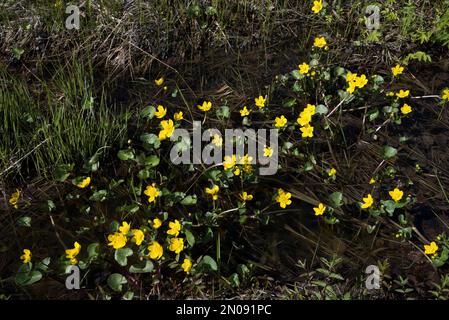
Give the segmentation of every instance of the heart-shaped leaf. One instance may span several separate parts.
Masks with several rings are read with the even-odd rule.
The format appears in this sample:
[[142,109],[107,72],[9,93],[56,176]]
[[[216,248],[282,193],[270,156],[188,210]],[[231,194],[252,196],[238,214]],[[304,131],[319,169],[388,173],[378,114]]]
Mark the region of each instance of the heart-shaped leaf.
[[132,249],[128,248],[121,248],[117,250],[116,249],[114,257],[117,262],[118,262],[120,266],[126,266],[128,261],[127,262],[127,257],[131,256],[133,253]]
[[113,273],[115,274],[112,274],[108,277],[107,282],[110,288],[115,291],[120,292],[122,291],[122,285],[126,284],[127,282],[126,278],[122,275],[117,273]]

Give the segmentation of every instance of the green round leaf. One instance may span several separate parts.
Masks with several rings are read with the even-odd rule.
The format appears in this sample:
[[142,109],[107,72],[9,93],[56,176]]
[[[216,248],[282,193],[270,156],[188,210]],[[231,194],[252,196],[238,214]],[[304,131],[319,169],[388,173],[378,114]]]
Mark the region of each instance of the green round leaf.
[[117,273],[114,273],[109,276],[107,280],[107,283],[111,289],[117,292],[121,292],[122,290],[122,285],[126,284],[127,282],[126,278],[122,275]]

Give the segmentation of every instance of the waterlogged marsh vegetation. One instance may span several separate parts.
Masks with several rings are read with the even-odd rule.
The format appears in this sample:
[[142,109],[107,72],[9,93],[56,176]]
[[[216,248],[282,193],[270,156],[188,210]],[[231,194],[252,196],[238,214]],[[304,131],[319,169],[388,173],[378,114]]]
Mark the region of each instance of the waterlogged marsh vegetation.
[[[65,3],[7,1],[1,5],[0,58],[0,165],[1,212],[0,283],[2,298],[62,298],[67,299],[221,297],[316,299],[365,298],[448,298],[447,254],[449,165],[447,160],[449,80],[448,69],[448,1],[386,1],[381,7],[381,24],[378,30],[369,30],[364,22],[366,3],[359,1],[282,1],[170,1],[88,1],[83,5],[80,30],[65,29]],[[195,119],[205,128],[279,129],[279,166],[276,175],[262,176],[248,159],[225,158],[222,165],[174,165],[169,157],[173,142],[169,139],[176,127],[190,130]],[[79,291],[65,289],[66,266],[80,266],[82,277]],[[365,284],[367,266],[376,265],[382,276],[379,290],[368,290]],[[267,147],[264,153],[267,157],[274,152]]]

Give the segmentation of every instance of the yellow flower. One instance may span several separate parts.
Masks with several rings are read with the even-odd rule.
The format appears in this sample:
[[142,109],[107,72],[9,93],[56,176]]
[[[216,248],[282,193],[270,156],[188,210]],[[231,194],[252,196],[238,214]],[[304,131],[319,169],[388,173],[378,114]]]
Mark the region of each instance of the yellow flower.
[[236,167],[233,173],[235,176],[239,176],[241,172],[240,168],[238,167]]
[[312,116],[314,115],[316,110],[316,106],[315,105],[307,104],[307,105],[304,110],[307,113],[311,114]]
[[289,199],[291,198],[291,193],[287,192],[286,192],[282,189],[278,189],[278,195],[276,196],[276,200],[279,204],[281,208],[287,208],[285,207],[289,205],[293,202]]
[[243,166],[243,170],[247,173],[251,173],[253,169],[252,168],[251,163],[253,159],[249,154],[246,154],[246,155],[241,158],[243,159],[240,159],[240,162]]
[[243,192],[240,194],[240,198],[244,201],[249,201],[253,200],[253,195],[247,193],[247,192]]
[[355,92],[356,86],[354,82],[350,82],[352,83],[349,83],[349,87],[346,90],[347,92],[352,94],[353,93]]
[[259,98],[255,98],[255,105],[260,109],[264,107],[265,105],[266,99],[262,96],[257,97]]
[[348,85],[348,87],[346,90],[347,92],[352,94],[358,86],[358,88],[363,88],[368,82],[367,76],[363,74],[360,76],[358,76],[357,73],[348,72],[346,76],[346,80]]
[[358,76],[357,73],[353,73],[349,71],[346,76],[346,81],[349,83],[355,82]]
[[160,140],[164,140],[168,138],[173,134],[174,130],[174,124],[173,120],[169,119],[170,120],[164,120],[160,123],[163,129],[159,132],[159,138]]
[[362,209],[367,209],[371,207],[374,201],[371,195],[372,194],[368,194],[367,196],[363,198],[363,202],[361,206]]
[[264,150],[264,156],[267,157],[271,157],[273,155],[274,151],[271,147],[265,147]]
[[302,63],[302,64],[298,66],[300,74],[308,74],[310,69],[310,66],[306,63]]
[[156,198],[159,197],[161,193],[157,188],[155,183],[154,183],[151,185],[147,186],[146,191],[145,189],[144,194],[148,196],[150,198],[148,199],[149,203],[151,203],[156,202]]
[[405,104],[401,107],[400,111],[401,109],[402,114],[406,115],[407,114],[411,113],[412,111],[412,109],[410,105],[406,104]]
[[356,87],[361,88],[362,88],[368,83],[368,79],[367,79],[366,75],[362,74],[362,75],[356,78],[355,83]]
[[14,192],[11,196],[9,200],[9,203],[17,209],[18,207],[17,205],[20,197],[21,191],[17,189],[16,188],[16,192]]
[[161,258],[163,254],[163,248],[157,241],[153,241],[148,247],[150,259],[157,260]]
[[301,112],[297,120],[297,123],[302,126],[308,125],[312,119],[312,115],[308,112],[304,111],[302,112]]
[[247,108],[247,106],[244,106],[243,109],[242,109],[239,111],[242,118],[243,117],[247,116],[251,113],[250,112]]
[[318,0],[320,1],[314,1],[313,4],[312,10],[315,14],[319,13],[322,9],[323,7],[322,0]]
[[131,231],[133,235],[132,241],[136,243],[136,245],[141,245],[144,239],[144,234],[142,230],[138,229],[134,229]]
[[322,48],[326,46],[327,44],[325,37],[316,37],[314,40],[314,46],[320,48]]
[[430,255],[435,254],[438,250],[438,245],[434,242],[432,242],[428,245],[424,245],[425,253],[426,255]]
[[174,114],[174,120],[177,121],[183,120],[183,113],[184,112],[180,111]]
[[121,226],[119,228],[120,233],[124,234],[122,235],[127,235],[129,233],[130,229],[130,225],[125,221],[123,221]]
[[217,200],[218,198],[219,186],[217,185],[213,185],[213,187],[211,188],[206,187],[205,190],[206,193],[211,195],[213,200]]
[[72,265],[76,265],[78,263],[78,259],[77,261],[76,256],[80,253],[81,249],[81,245],[77,242],[74,243],[74,248],[65,250],[67,260],[68,259],[69,259]]
[[20,259],[23,260],[24,265],[25,264],[30,262],[31,260],[32,254],[30,250],[28,249],[23,249],[23,255],[20,256]]
[[162,223],[162,221],[158,218],[154,218],[156,219],[153,219],[152,223],[153,223],[152,225],[154,229],[157,229],[161,227]]
[[328,173],[329,177],[335,176],[337,172],[338,171],[334,168],[332,168],[328,170]]
[[287,120],[284,115],[281,115],[281,117],[276,117],[275,120],[275,126],[278,128],[284,127],[287,123]]
[[224,157],[223,166],[225,170],[227,170],[233,168],[236,164],[237,160],[236,159],[236,155],[231,155],[233,156],[226,156]]
[[170,242],[169,250],[174,252],[177,254],[179,254],[184,248],[184,239],[180,238],[172,238],[171,237]]
[[162,118],[166,115],[167,111],[168,110],[161,105],[158,105],[157,110],[154,115],[158,118],[160,119]]
[[216,134],[213,136],[212,143],[213,144],[218,147],[222,146],[223,142],[223,138],[218,134]]
[[243,165],[250,165],[253,159],[249,154],[247,154],[241,158],[239,163]]
[[449,88],[445,88],[442,93],[442,99],[448,101],[449,101]]
[[86,177],[86,178],[81,181],[81,182],[77,184],[77,188],[78,187],[82,189],[85,188],[90,184],[91,180],[91,178],[90,177]]
[[169,222],[169,231],[168,229],[167,234],[175,236],[175,237],[178,236],[181,229],[181,225],[179,221],[177,220],[173,221],[175,222]]
[[159,86],[163,85],[164,81],[164,79],[162,76],[161,78],[154,80],[155,84],[158,86]]
[[116,250],[121,248],[125,246],[127,242],[127,239],[125,235],[119,232],[115,232],[114,234],[110,234],[108,237],[108,241],[109,241],[108,245],[113,247]]
[[392,191],[389,191],[389,194],[392,199],[396,202],[397,202],[401,200],[403,196],[403,191],[399,190],[401,189],[396,188]]
[[313,209],[315,213],[315,216],[318,216],[323,215],[326,209],[326,207],[323,203],[319,203],[318,207],[314,207]]
[[376,182],[377,181],[373,178],[371,178],[369,182],[369,184],[375,184]]
[[250,174],[253,170],[252,166],[249,164],[248,165],[244,165],[243,169],[245,172]]
[[185,258],[181,266],[184,272],[189,273],[191,269],[192,265],[192,263],[190,259],[186,258]]
[[409,90],[405,90],[405,91],[401,89],[397,94],[396,92],[396,96],[399,98],[405,98],[409,96],[410,92]]
[[315,109],[316,109],[315,105],[307,104],[306,108],[301,112],[297,120],[297,123],[302,126],[305,126],[309,124],[312,119],[312,117],[315,113]]
[[198,105],[197,108],[204,112],[205,112],[209,111],[212,107],[212,102],[208,101],[204,101],[202,105]]
[[302,133],[302,137],[305,138],[312,138],[313,136],[314,127],[307,124],[307,125],[300,128],[300,130]]
[[393,76],[397,76],[402,74],[404,70],[404,67],[403,67],[398,64],[395,67],[391,68],[391,69]]

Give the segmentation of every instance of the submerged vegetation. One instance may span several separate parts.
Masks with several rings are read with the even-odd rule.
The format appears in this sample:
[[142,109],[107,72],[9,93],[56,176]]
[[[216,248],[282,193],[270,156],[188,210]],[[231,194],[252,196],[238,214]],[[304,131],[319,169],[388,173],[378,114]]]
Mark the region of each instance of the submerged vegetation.
[[[0,299],[46,298],[85,299],[215,298],[224,297],[294,299],[429,298],[446,300],[449,296],[449,197],[449,160],[446,150],[449,137],[449,1],[317,1],[295,0],[271,1],[84,1],[79,31],[65,29],[66,7],[74,1],[5,1],[0,6]],[[263,176],[249,154],[225,156],[219,165],[171,163],[170,152],[175,144],[190,151],[191,146],[170,140],[176,129],[191,129],[194,121],[220,132],[228,128],[278,129],[279,153],[270,144],[263,147],[263,158],[278,156],[277,174]],[[368,29],[366,8],[368,4],[380,6],[380,28]],[[66,281],[72,266],[78,266],[81,274],[79,290],[67,290]],[[380,274],[379,287],[369,288],[369,266],[375,266]],[[224,143],[221,134],[211,136],[210,143],[220,148]]]

